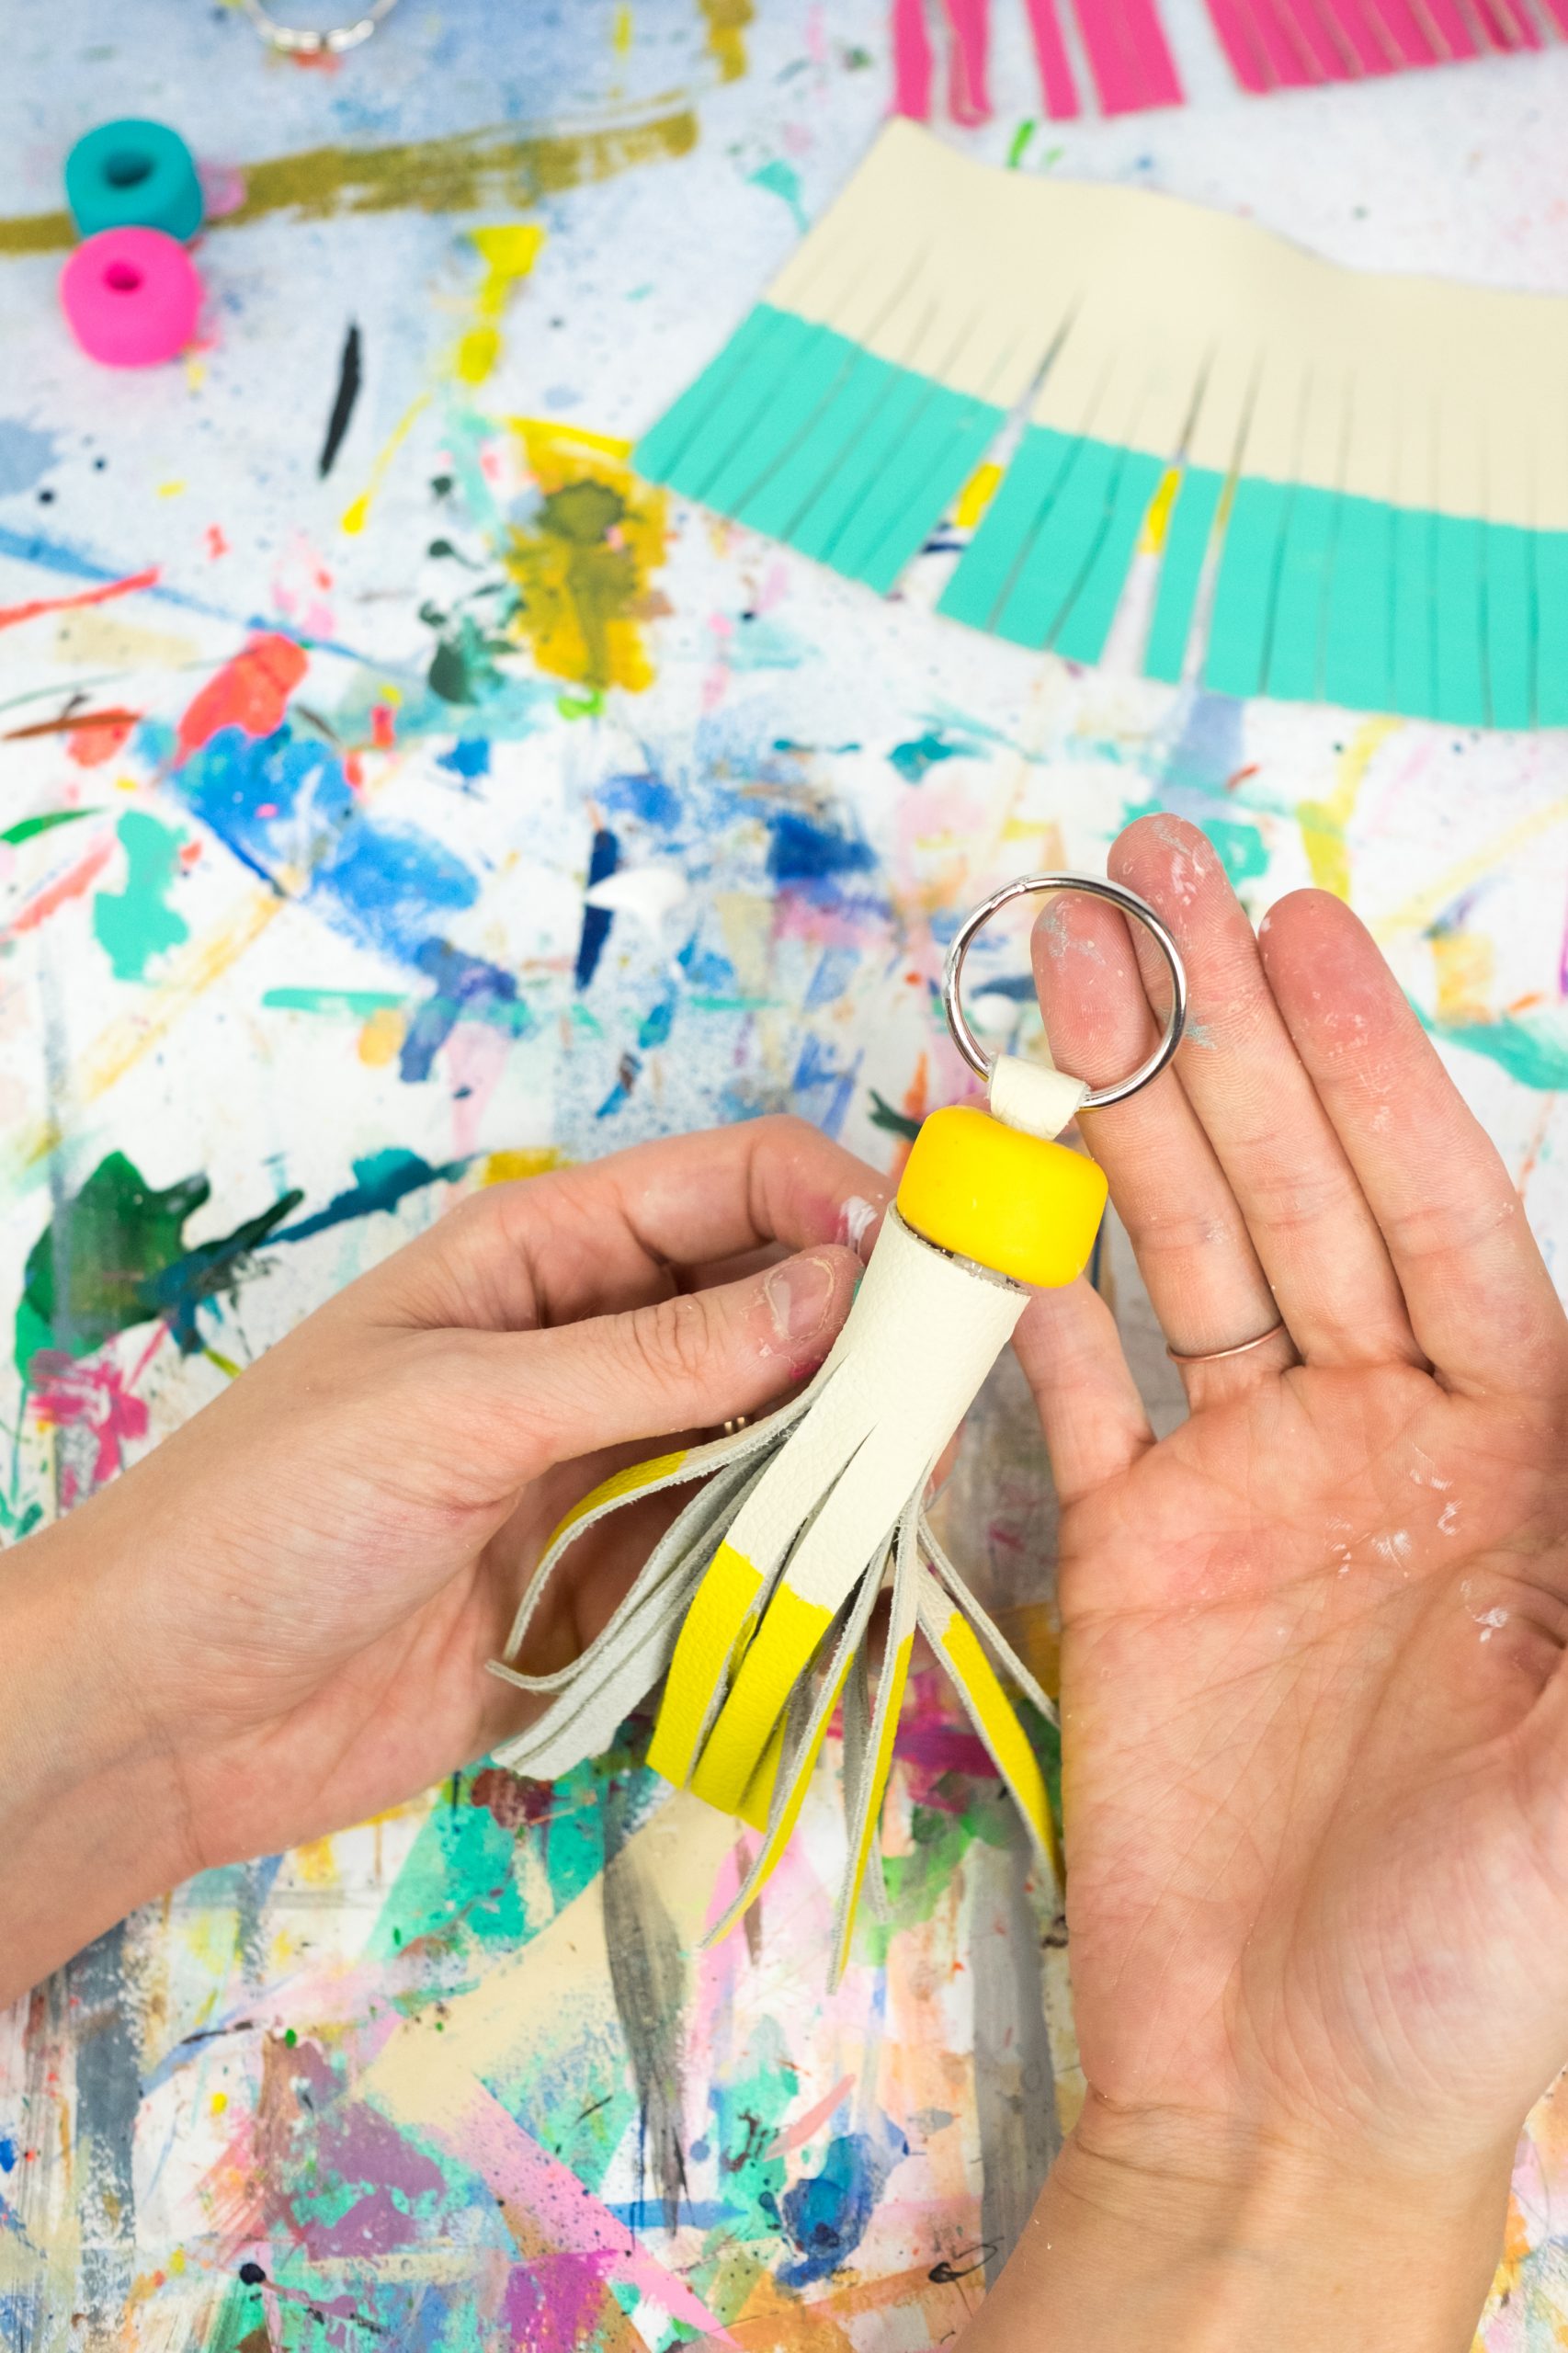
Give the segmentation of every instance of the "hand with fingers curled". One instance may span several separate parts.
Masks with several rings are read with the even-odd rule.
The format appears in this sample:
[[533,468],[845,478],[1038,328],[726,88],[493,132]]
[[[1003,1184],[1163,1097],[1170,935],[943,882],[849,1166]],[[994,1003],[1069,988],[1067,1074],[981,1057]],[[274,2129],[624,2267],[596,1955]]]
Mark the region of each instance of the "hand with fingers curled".
[[[1464,2353],[1501,2249],[1511,2164],[1525,2116],[1568,2055],[1568,1328],[1514,1188],[1366,932],[1336,899],[1297,892],[1253,929],[1200,833],[1159,815],[1121,835],[1110,868],[1165,918],[1187,962],[1193,1018],[1175,1065],[1136,1097],[1082,1116],[1188,1393],[1189,1417],[1156,1442],[1105,1302],[1085,1281],[1034,1296],[1016,1333],[1059,1490],[1066,1904],[1085,2100],[1016,2252],[963,2337],[971,2353]],[[0,1563],[0,2002],[12,1998],[128,1909],[197,1869],[311,1838],[403,1799],[522,1728],[533,1702],[487,1673],[552,1524],[597,1481],[659,1439],[715,1428],[779,1400],[823,1362],[844,1319],[887,1182],[799,1121],[767,1120],[479,1193],[316,1312],[189,1423],[62,1522],[14,1546]],[[1155,1038],[1162,976],[1113,907],[1061,895],[1036,926],[1036,972],[1056,1063],[1098,1085],[1140,1063]],[[657,1498],[608,1520],[531,1638],[541,1670],[567,1664],[608,1620],[659,1528]]]

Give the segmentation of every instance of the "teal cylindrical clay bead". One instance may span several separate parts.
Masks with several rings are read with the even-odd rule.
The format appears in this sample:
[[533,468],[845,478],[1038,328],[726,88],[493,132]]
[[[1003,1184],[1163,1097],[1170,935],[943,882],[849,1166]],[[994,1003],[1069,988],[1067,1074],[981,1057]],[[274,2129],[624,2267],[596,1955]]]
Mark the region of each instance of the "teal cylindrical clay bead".
[[194,159],[179,134],[156,121],[122,118],[97,126],[75,143],[67,158],[64,176],[67,203],[84,238],[112,227],[154,228],[184,243],[202,225],[203,198]]

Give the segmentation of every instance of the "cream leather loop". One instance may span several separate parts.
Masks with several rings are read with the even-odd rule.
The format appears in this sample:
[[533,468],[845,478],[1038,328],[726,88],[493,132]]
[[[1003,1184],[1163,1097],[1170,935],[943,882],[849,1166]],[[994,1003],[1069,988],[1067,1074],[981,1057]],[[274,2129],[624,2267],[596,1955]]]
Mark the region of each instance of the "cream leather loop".
[[1050,1142],[1057,1138],[1074,1118],[1090,1090],[1085,1082],[1051,1068],[1043,1067],[1009,1054],[998,1054],[990,1067],[987,1099],[992,1115],[1006,1125]]

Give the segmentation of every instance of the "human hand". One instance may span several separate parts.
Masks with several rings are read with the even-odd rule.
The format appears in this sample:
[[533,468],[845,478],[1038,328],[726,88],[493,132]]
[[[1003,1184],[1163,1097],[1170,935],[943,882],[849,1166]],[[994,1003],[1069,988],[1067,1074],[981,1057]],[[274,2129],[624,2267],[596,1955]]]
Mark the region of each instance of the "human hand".
[[[1185,1369],[1191,1418],[1154,1443],[1104,1303],[1085,1283],[1031,1304],[1017,1341],[1039,1401],[1061,1498],[1062,1688],[1070,1956],[1088,2104],[1040,2213],[1058,2256],[1021,2268],[1038,2290],[1084,2213],[1121,2216],[1141,2245],[1119,2275],[1145,2299],[1106,2318],[1104,2294],[1075,2308],[1074,2347],[1350,2342],[1396,2347],[1466,2346],[1500,2245],[1508,2166],[1523,2116],[1568,2054],[1568,1328],[1513,1186],[1360,924],[1326,893],[1292,894],[1253,933],[1201,835],[1158,816],[1122,835],[1110,870],[1151,900],[1178,938],[1191,977],[1192,1028],[1173,1075],[1083,1122],[1174,1348],[1210,1352],[1287,1324],[1261,1347]],[[1059,897],[1036,927],[1036,964],[1056,1061],[1094,1080],[1133,1066],[1152,1029],[1126,926],[1101,905]],[[1209,2314],[1187,2334],[1165,2297],[1184,2277]],[[1268,2326],[1248,2334],[1249,2296],[1267,2291]],[[999,2313],[1021,2316],[1017,2278],[999,2290]],[[1401,2298],[1382,2310],[1380,2268]]]
[[[828,1353],[859,1272],[846,1211],[858,1196],[880,1207],[884,1181],[800,1120],[772,1119],[665,1142],[480,1194],[326,1303],[168,1440],[59,1526],[13,1549],[0,1575],[0,2004],[132,1904],[200,1868],[297,1843],[400,1801],[523,1726],[536,1705],[483,1669],[502,1649],[526,1575],[562,1512],[630,1450],[772,1404]],[[590,1541],[528,1664],[548,1668],[567,1660],[606,1622],[646,1548],[657,1498]],[[113,1779],[113,1831],[70,1870],[73,1821],[87,1835],[89,1784]]]

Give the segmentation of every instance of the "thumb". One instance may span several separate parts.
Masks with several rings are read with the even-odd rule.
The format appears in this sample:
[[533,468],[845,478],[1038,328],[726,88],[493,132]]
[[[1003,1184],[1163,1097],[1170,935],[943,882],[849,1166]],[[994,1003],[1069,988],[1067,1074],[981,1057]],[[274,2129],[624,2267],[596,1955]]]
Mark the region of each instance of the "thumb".
[[500,1341],[512,1357],[530,1438],[548,1462],[563,1461],[604,1447],[718,1424],[768,1404],[822,1363],[845,1320],[863,1267],[850,1248],[823,1246],[735,1282],[671,1298],[626,1312]]

